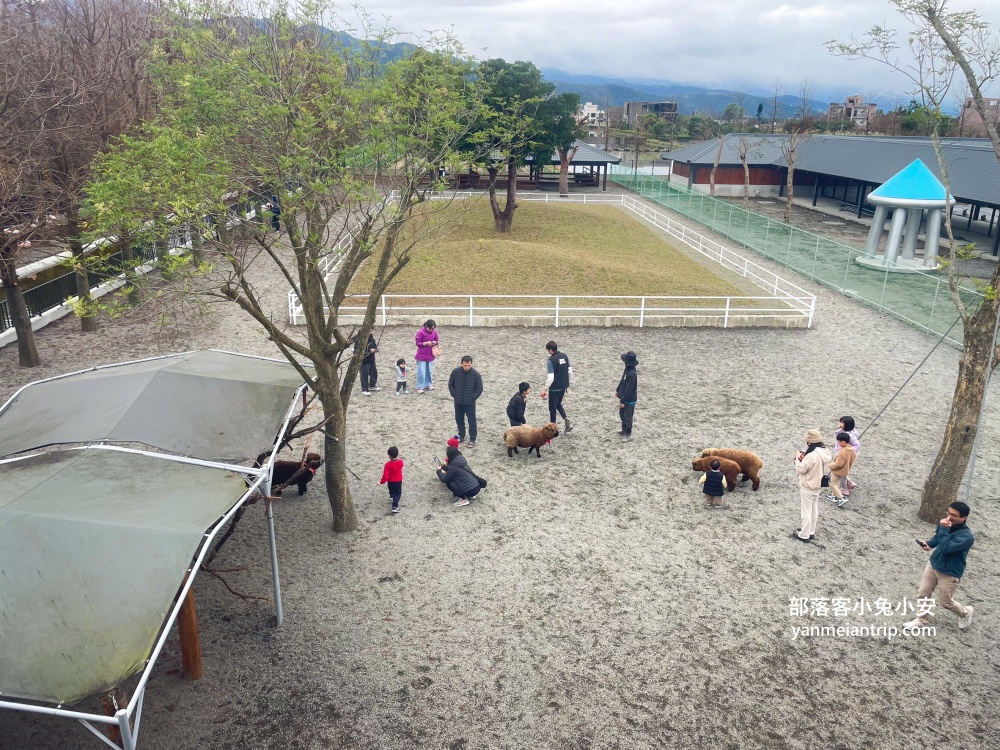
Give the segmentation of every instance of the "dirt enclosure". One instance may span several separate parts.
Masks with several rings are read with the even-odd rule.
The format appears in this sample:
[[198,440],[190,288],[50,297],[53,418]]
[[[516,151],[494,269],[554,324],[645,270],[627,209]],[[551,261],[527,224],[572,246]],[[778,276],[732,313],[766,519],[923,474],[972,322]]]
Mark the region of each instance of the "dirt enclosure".
[[[854,414],[864,428],[931,348],[930,338],[809,284],[820,296],[814,330],[444,328],[433,393],[394,398],[390,363],[413,356],[412,329],[386,329],[379,362],[381,392],[351,400],[350,461],[362,529],[334,536],[322,479],[301,499],[291,492],[276,507],[286,623],[276,630],[270,603],[239,599],[204,573],[195,583],[205,665],[201,682],[183,682],[175,640],[169,643],[148,686],[139,743],[141,750],[303,748],[409,749],[634,748],[1000,748],[996,595],[1000,574],[998,511],[992,484],[1000,464],[997,394],[990,401],[970,524],[977,537],[958,599],[977,608],[972,628],[960,631],[953,614],[939,613],[936,634],[912,638],[851,635],[793,637],[793,626],[901,626],[911,615],[877,613],[876,601],[913,601],[926,556],[912,541],[933,531],[915,518],[921,485],[938,446],[954,382],[957,352],[940,348],[864,439],[856,490],[842,510],[823,502],[815,544],[788,538],[798,525],[798,495],[791,454],[808,428],[819,427],[829,442],[840,414]],[[157,339],[151,326],[106,326],[95,335],[80,335],[70,319],[39,333],[44,370],[21,371],[12,346],[0,351],[0,394],[5,398],[27,380],[107,362],[208,346],[263,355],[276,352],[253,326],[223,307],[190,331]],[[529,422],[543,422],[544,342],[551,337],[571,356],[576,380],[565,404],[577,427],[534,457],[507,458],[501,442],[506,402],[523,378],[533,385]],[[455,508],[431,468],[455,426],[445,386],[448,371],[468,352],[485,380],[478,445],[463,452],[490,486],[467,508]],[[743,485],[728,497],[729,510],[705,511],[690,460],[705,446],[752,448],[766,461],[758,493]],[[218,568],[250,567],[226,577],[248,595],[271,594],[263,510],[258,504],[216,561]],[[79,724],[0,711],[0,748],[46,750],[102,746]],[[639,353],[639,395],[633,443],[620,444],[614,389],[622,369],[619,354],[630,349]],[[398,445],[407,465],[401,514],[391,516],[385,488],[377,485],[387,446]],[[790,617],[790,597],[869,602],[872,611]]]

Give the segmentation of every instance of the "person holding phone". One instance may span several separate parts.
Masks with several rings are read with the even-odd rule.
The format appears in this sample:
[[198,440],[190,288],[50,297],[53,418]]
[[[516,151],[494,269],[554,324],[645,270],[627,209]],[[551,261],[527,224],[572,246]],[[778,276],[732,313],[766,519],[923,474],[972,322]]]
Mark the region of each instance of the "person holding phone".
[[416,377],[418,394],[423,394],[425,390],[433,390],[432,376],[433,372],[433,363],[436,357],[440,353],[438,333],[436,329],[436,322],[432,319],[428,319],[415,335],[415,341],[417,349],[414,359],[416,363],[417,371]]
[[[964,502],[957,501],[950,504],[946,516],[939,522],[935,534],[928,540],[915,540],[923,550],[931,552],[930,559],[924,570],[917,595],[922,599],[928,598],[937,590],[939,605],[959,616],[959,628],[964,629],[970,626],[974,607],[960,605],[953,598],[965,570],[967,555],[974,543],[974,536],[967,526],[967,519],[970,513],[970,507]],[[904,630],[926,626],[933,614],[928,612],[919,614],[912,620],[904,624]]]

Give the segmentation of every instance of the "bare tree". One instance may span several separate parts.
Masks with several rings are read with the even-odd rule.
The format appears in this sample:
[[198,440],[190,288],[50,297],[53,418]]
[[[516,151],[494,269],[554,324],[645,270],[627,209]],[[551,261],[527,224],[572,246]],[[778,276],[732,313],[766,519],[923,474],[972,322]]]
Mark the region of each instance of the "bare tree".
[[[861,38],[843,42],[832,41],[826,45],[833,54],[875,60],[903,74],[915,86],[911,92],[932,115],[938,117],[955,75],[960,75],[968,85],[976,110],[982,115],[995,156],[1000,162],[1000,135],[988,116],[982,90],[1000,76],[1000,44],[993,29],[974,11],[950,12],[947,0],[889,0],[909,23],[904,54],[896,31],[876,26]],[[1000,358],[997,346],[997,331],[1000,324],[1000,266],[996,267],[983,289],[982,299],[971,306],[960,296],[959,275],[953,262],[947,263],[949,291],[965,329],[955,391],[942,442],[923,489],[918,517],[935,523],[956,498],[973,455],[989,378]],[[937,129],[933,129],[932,139],[944,181],[950,195],[947,167]],[[956,258],[956,244],[948,210],[944,211],[950,262]]]
[[791,223],[794,192],[794,177],[796,152],[799,147],[808,137],[800,124],[789,133],[787,139],[782,143],[781,148],[786,165],[786,194],[785,207],[783,213],[783,221],[787,224]]
[[744,171],[743,208],[749,210],[749,204],[750,171],[749,167],[748,160],[757,155],[757,149],[760,144],[760,140],[746,135],[742,135],[736,140],[735,149]]
[[799,108],[799,119],[805,129],[807,129],[813,120],[812,114],[812,110],[810,102],[814,94],[815,86],[807,77],[802,79],[799,88],[798,94],[800,99]]
[[715,124],[718,130],[718,145],[709,180],[710,188],[710,195],[715,197],[716,187],[715,178],[721,160],[725,139],[725,133],[720,123],[716,122]]
[[778,120],[784,115],[784,105],[780,102],[780,98],[784,95],[784,87],[780,80],[776,78],[771,101],[770,112],[770,128],[769,133],[774,134]]

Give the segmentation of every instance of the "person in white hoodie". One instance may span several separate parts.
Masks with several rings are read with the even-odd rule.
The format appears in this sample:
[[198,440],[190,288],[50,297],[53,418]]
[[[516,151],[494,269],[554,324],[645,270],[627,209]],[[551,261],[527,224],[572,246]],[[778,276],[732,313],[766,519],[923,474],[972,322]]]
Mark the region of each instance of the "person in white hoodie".
[[828,472],[827,466],[830,462],[832,457],[830,450],[824,445],[820,431],[812,428],[806,435],[807,450],[798,452],[794,465],[799,478],[801,510],[801,526],[796,535],[799,540],[808,543],[814,538],[818,516],[819,498],[823,478]]

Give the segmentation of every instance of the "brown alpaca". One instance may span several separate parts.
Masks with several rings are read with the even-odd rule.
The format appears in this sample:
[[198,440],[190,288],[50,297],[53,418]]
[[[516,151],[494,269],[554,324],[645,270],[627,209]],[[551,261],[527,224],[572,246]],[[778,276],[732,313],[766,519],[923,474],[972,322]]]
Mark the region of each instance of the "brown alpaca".
[[316,453],[308,453],[304,462],[284,461],[275,461],[272,476],[272,493],[277,496],[281,495],[284,488],[291,484],[297,484],[300,496],[305,494],[308,484],[313,478],[316,471],[322,463],[320,455]]
[[539,428],[526,425],[511,427],[504,432],[503,436],[507,449],[508,456],[512,457],[515,453],[519,453],[518,447],[527,447],[529,456],[533,449],[540,459],[540,447],[559,435],[557,425],[550,422]]
[[718,460],[720,464],[719,470],[724,474],[726,481],[727,491],[731,492],[735,489],[741,469],[739,464],[734,461],[717,456],[707,456],[697,458],[692,461],[692,470],[700,472],[707,472],[711,467],[710,465],[713,460]]
[[761,458],[756,454],[748,450],[725,448],[709,448],[702,451],[701,457],[712,456],[726,458],[739,464],[743,477],[742,481],[752,480],[752,490],[757,491],[760,485],[760,472],[764,464]]

